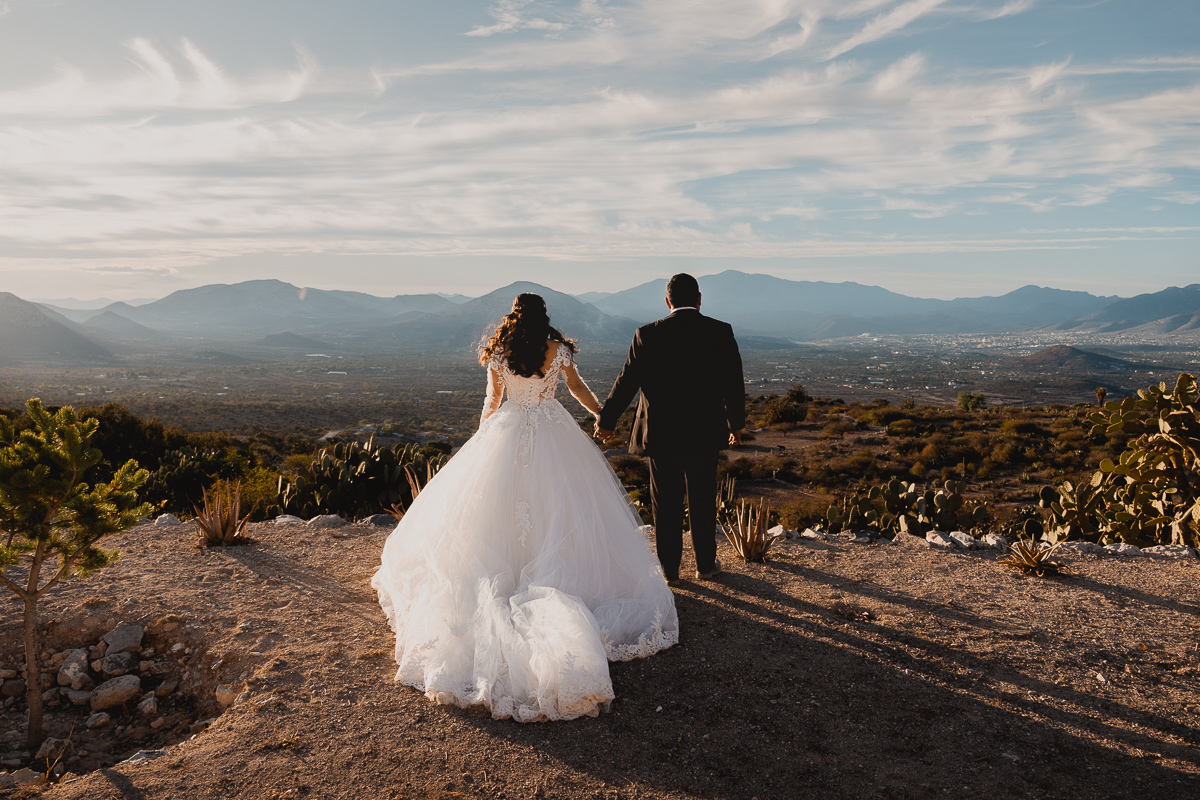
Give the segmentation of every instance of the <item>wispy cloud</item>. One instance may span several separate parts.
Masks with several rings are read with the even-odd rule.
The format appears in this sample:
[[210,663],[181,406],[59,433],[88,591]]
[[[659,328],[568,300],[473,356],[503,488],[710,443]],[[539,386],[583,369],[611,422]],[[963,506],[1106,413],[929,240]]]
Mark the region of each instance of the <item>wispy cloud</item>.
[[240,80],[231,80],[191,41],[183,38],[176,47],[175,62],[147,39],[137,38],[125,44],[134,73],[113,81],[98,81],[70,64],[62,64],[57,75],[51,82],[0,92],[0,119],[28,115],[90,118],[108,113],[140,110],[156,112],[171,110],[231,110],[264,104],[291,102],[301,96],[317,72],[315,61],[303,49],[297,48],[295,66],[291,69]]
[[989,20],[998,19],[1023,13],[1031,9],[1037,0],[1010,0],[995,8],[985,8],[980,11],[980,16],[984,19]]
[[99,273],[111,275],[166,277],[177,275],[178,270],[172,268],[147,266],[113,265],[88,265],[81,268],[84,272]]
[[947,0],[909,0],[877,16],[865,24],[859,31],[833,47],[829,52],[828,57],[835,58],[863,45],[886,37],[904,28],[943,5]]

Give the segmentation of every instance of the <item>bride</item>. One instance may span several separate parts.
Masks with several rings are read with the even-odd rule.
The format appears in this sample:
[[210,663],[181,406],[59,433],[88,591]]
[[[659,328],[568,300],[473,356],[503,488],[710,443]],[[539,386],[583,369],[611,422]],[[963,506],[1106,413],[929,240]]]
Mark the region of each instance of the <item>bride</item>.
[[576,400],[595,416],[601,406],[575,368],[575,345],[552,326],[540,295],[518,294],[512,309],[480,352],[488,371],[488,387],[479,430],[427,485],[389,537],[372,583],[396,637],[397,681],[416,687],[438,703],[489,708],[493,717],[529,722],[595,716],[615,698],[607,662],[647,656],[678,642],[678,621],[672,595],[621,484],[598,449],[554,396],[561,376]]

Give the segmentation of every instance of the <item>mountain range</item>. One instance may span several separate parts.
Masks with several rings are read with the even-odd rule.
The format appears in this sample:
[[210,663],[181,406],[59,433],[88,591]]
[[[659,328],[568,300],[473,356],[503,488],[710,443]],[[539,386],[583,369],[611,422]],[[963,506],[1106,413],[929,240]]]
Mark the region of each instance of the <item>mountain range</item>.
[[[513,297],[523,291],[543,295],[555,325],[585,344],[624,348],[636,326],[665,315],[665,280],[653,281],[612,294],[590,293],[577,298],[534,283],[518,282],[473,299],[432,294],[380,297],[364,293],[301,288],[278,280],[255,280],[231,285],[215,284],[181,291],[139,306],[116,302],[97,310],[32,303],[0,291],[0,360],[52,363],[99,362],[137,353],[178,351],[279,352],[332,348],[347,352],[377,352],[381,350],[466,348],[481,338],[511,307]],[[767,275],[728,271],[699,278],[704,313],[730,322],[749,348],[774,349],[796,341],[815,341],[870,334],[891,335],[1044,332],[1076,336],[1119,333],[1187,344],[1200,341],[1200,283],[1122,299],[1028,285],[1004,295],[945,300],[917,298],[862,284],[787,280]]]

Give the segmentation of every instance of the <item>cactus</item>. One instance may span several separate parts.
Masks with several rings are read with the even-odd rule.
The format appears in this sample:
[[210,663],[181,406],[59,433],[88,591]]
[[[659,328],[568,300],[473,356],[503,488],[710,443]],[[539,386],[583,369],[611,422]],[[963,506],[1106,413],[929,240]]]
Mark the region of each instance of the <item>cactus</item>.
[[1103,410],[1089,414],[1092,435],[1124,434],[1135,437],[1116,461],[1105,459],[1088,484],[1077,488],[1067,481],[1056,490],[1048,486],[1042,490],[1042,506],[1052,508],[1050,540],[1089,539],[1105,544],[1121,541],[1134,544],[1183,544],[1200,547],[1200,389],[1194,376],[1184,372],[1170,389],[1165,382],[1139,391],[1137,396],[1106,403]]
[[445,461],[444,457],[425,458],[415,445],[400,445],[390,448],[376,444],[373,438],[364,445],[357,443],[339,443],[318,452],[297,477],[280,476],[275,508],[282,512],[308,518],[320,514],[337,514],[353,519],[385,512],[392,508],[407,508],[422,486],[419,477],[423,471],[426,484]]
[[947,481],[938,490],[927,489],[894,478],[885,485],[871,487],[866,494],[844,499],[841,506],[832,505],[828,512],[831,532],[867,528],[873,528],[886,535],[905,533],[922,536],[929,530],[962,530],[977,529],[985,523],[989,512],[985,505],[968,506],[965,499],[966,483],[961,481]]

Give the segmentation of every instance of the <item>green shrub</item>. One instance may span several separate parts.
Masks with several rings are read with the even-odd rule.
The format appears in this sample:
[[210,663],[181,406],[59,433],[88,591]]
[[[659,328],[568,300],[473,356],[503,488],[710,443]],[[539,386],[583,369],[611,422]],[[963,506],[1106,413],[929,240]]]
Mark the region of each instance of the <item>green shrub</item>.
[[986,397],[982,393],[968,392],[963,392],[958,395],[957,402],[957,408],[962,411],[972,412],[980,410],[986,407],[987,403]]

